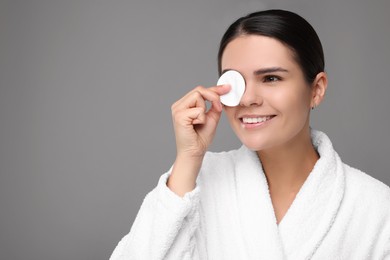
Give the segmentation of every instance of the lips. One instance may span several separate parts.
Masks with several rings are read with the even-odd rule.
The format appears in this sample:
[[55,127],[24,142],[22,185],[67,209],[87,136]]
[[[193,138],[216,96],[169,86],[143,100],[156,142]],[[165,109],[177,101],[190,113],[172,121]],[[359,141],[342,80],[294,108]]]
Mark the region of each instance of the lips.
[[256,129],[260,127],[264,127],[269,124],[267,123],[275,117],[277,116],[275,115],[246,115],[239,118],[239,119],[241,123],[241,127],[245,129]]
[[256,124],[266,122],[276,116],[274,115],[267,115],[265,116],[246,116],[240,117],[240,121],[245,124]]
[[264,116],[262,117],[245,117],[241,118],[241,121],[246,124],[254,124],[264,122],[272,118],[274,116]]

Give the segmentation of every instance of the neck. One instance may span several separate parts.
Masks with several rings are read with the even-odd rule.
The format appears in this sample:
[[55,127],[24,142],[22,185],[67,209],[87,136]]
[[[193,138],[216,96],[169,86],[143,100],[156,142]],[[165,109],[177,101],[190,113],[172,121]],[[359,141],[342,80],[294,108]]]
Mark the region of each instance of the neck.
[[262,164],[268,183],[270,191],[274,192],[289,193],[297,193],[305,181],[312,170],[316,162],[320,157],[312,145],[310,131],[309,127],[305,127],[300,133],[287,143],[279,147],[275,147],[271,149],[259,151],[257,153]]

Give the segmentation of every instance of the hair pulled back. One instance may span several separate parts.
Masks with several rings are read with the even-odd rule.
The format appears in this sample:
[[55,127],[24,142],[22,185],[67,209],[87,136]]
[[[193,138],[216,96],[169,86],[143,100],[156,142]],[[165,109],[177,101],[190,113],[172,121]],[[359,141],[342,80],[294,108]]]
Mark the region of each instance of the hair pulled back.
[[231,41],[240,36],[249,35],[259,35],[274,38],[280,41],[286,45],[292,50],[295,60],[301,68],[308,84],[312,84],[317,74],[324,71],[325,62],[322,45],[318,36],[313,27],[303,18],[297,14],[289,11],[281,10],[266,10],[249,14],[236,20],[226,31],[221,40],[218,55],[218,68],[219,76],[221,73],[221,61],[223,53],[226,47]]

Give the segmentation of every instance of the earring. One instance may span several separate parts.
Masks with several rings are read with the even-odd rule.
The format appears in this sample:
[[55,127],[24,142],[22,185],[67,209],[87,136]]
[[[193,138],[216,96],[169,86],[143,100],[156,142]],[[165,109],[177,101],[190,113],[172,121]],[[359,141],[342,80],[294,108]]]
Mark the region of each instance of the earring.
[[311,109],[314,110],[315,107],[316,109],[316,104],[314,104]]

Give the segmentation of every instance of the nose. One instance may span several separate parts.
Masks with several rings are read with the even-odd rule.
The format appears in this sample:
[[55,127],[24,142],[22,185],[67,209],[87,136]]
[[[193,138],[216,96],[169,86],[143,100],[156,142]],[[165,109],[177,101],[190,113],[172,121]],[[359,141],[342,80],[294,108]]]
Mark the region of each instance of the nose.
[[245,91],[240,101],[240,106],[247,106],[245,107],[254,106],[258,106],[262,104],[263,103],[263,99],[261,95],[260,90],[259,88],[256,88],[255,84],[251,82],[246,82],[246,86]]

